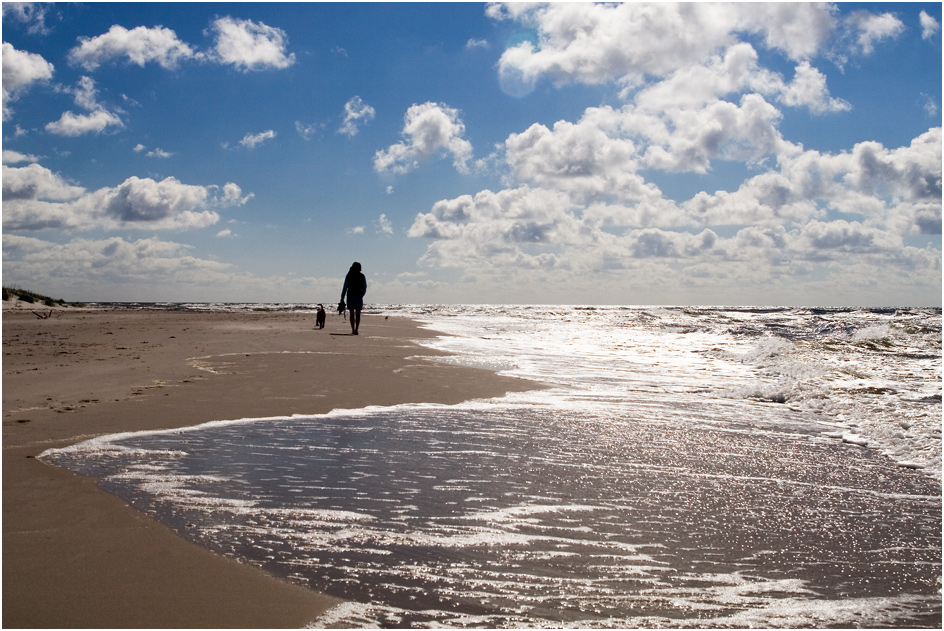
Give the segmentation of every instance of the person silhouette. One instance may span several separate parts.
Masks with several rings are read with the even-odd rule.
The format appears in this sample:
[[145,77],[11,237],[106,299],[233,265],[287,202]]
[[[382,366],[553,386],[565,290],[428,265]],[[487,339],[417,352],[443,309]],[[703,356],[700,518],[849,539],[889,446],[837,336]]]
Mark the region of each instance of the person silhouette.
[[347,295],[347,307],[350,311],[350,322],[352,331],[352,335],[358,335],[361,313],[363,306],[363,297],[366,293],[367,287],[367,283],[365,275],[361,271],[362,267],[359,262],[354,262],[351,267],[345,278],[341,296],[342,304]]

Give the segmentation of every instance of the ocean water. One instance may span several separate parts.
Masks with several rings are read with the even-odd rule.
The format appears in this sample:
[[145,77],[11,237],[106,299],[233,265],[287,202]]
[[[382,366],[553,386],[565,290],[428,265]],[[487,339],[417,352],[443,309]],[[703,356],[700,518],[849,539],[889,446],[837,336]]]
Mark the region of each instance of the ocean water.
[[[428,404],[334,411],[328,415],[226,420],[182,430],[115,435],[44,453],[42,459],[101,479],[102,486],[204,546],[348,601],[312,623],[312,627],[923,627],[941,627],[941,309],[610,308],[382,305],[372,310],[392,317],[409,316],[446,335],[423,343],[454,354],[444,360],[496,370],[547,384],[544,389],[450,406]],[[167,308],[259,309],[258,305],[172,305]]]

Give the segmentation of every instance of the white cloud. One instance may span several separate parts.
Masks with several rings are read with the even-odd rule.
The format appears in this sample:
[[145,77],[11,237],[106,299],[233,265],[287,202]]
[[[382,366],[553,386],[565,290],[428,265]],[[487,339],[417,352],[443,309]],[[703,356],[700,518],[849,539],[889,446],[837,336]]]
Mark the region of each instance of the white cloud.
[[603,118],[619,116],[611,110],[603,108],[588,113],[577,125],[561,120],[550,130],[541,124],[535,124],[520,134],[512,134],[505,142],[506,160],[517,180],[540,186],[566,190],[587,200],[597,196],[611,196],[621,200],[638,200],[659,195],[658,190],[647,184],[638,173],[640,156],[636,145],[631,138],[608,135],[598,122]]
[[[807,108],[815,114],[847,111],[851,104],[830,96],[825,77],[806,57],[819,52],[837,28],[833,8],[786,5],[712,5],[710,12],[694,5],[513,5],[489,5],[490,15],[519,20],[538,31],[538,42],[507,51],[501,62],[524,79],[617,84],[628,104],[587,108],[578,122],[559,121],[550,127],[539,123],[509,136],[493,161],[504,165],[508,189],[442,200],[416,217],[407,235],[430,241],[420,262],[430,267],[460,269],[462,282],[479,287],[515,271],[518,288],[531,284],[585,287],[587,276],[610,275],[629,286],[651,287],[656,277],[689,290],[705,282],[736,292],[815,276],[827,282],[865,272],[922,286],[940,274],[940,250],[910,248],[904,238],[941,233],[941,129],[933,128],[905,147],[890,149],[873,142],[860,143],[848,151],[831,154],[809,151],[784,139],[778,127],[783,115],[776,105]],[[734,191],[701,192],[679,202],[666,198],[646,174],[656,171],[707,173],[718,160],[742,164],[757,173]],[[791,80],[761,66],[754,46],[735,40],[738,32],[761,33],[767,44],[796,60]],[[860,52],[897,33],[896,20],[864,13],[850,25]],[[412,165],[390,150],[378,156],[406,170]],[[671,48],[664,56],[652,55],[639,42]]]
[[263,23],[229,17],[223,17],[214,21],[209,29],[215,36],[214,49],[214,57],[221,63],[231,65],[242,71],[261,70],[273,68],[283,69],[295,64],[295,54],[286,54],[287,40],[286,33],[281,29],[268,26]]
[[877,229],[868,227],[858,222],[848,222],[844,220],[836,220],[828,222],[813,220],[804,226],[795,242],[795,246],[798,250],[821,255],[826,251],[841,255],[860,253],[873,253],[898,249],[903,245],[899,236]]
[[695,64],[702,64],[719,50],[734,43],[738,32],[757,32],[764,35],[767,46],[780,50],[797,61],[809,58],[825,44],[834,27],[833,10],[827,5],[811,5],[795,3],[764,4],[642,3],[623,3],[612,5],[580,3],[490,5],[486,12],[495,19],[514,19],[537,31],[537,43],[524,42],[505,51],[499,62],[499,75],[504,87],[518,95],[525,93],[543,76],[559,83],[574,82],[593,84],[613,82],[630,87],[640,84],[645,77],[661,77]]
[[836,27],[836,8],[827,4],[811,3],[772,2],[768,3],[748,3],[738,4],[737,9],[738,14],[736,30],[762,33],[769,48],[782,51],[791,59],[799,61],[806,60],[816,55],[828,41]]
[[90,192],[69,183],[39,164],[31,164],[24,167],[3,166],[3,228],[7,231],[53,229],[71,230],[110,229],[185,230],[205,227],[219,222],[219,214],[213,209],[245,204],[253,194],[244,195],[238,185],[229,182],[224,187],[187,185],[172,177],[159,181],[148,178],[130,177],[117,187],[107,187]]
[[904,24],[900,20],[890,13],[874,14],[862,10],[851,13],[846,19],[846,24],[851,30],[855,39],[857,52],[867,55],[872,53],[876,44],[882,41],[895,38],[905,30]]
[[220,219],[215,211],[199,210],[208,203],[208,189],[202,186],[186,185],[171,176],[159,182],[149,178],[131,177],[117,187],[100,189],[77,200],[73,206],[78,215],[108,227],[139,227],[147,229],[172,229],[176,230],[198,228],[214,224]]
[[57,135],[73,137],[91,133],[100,133],[111,127],[123,128],[124,124],[118,115],[109,111],[98,102],[98,94],[94,80],[84,75],[79,80],[77,86],[71,90],[77,106],[89,110],[89,114],[76,114],[70,111],[63,113],[59,120],[48,123],[45,127],[47,132]]
[[928,117],[936,117],[940,108],[936,100],[932,96],[921,93],[922,101],[921,106]]
[[149,288],[153,285],[198,284],[210,284],[228,279],[231,265],[197,258],[189,254],[190,246],[151,238],[128,241],[119,237],[96,240],[79,239],[63,244],[49,242],[34,238],[3,234],[3,255],[5,272],[14,278],[49,279],[49,284],[71,288],[70,292],[89,291],[104,284],[146,284]]
[[482,39],[470,38],[466,43],[465,48],[468,50],[482,49],[486,49],[486,50],[490,48],[489,41]]
[[852,108],[847,101],[830,97],[826,84],[826,77],[821,72],[805,61],[796,66],[794,80],[783,88],[781,98],[783,103],[790,106],[806,106],[815,113],[846,111]]
[[4,19],[10,18],[26,25],[28,34],[39,35],[43,35],[48,34],[49,30],[45,22],[48,9],[52,6],[41,2],[4,2],[2,5],[2,14]]
[[[76,199],[86,192],[84,188],[70,184],[58,175],[37,163],[33,163],[23,167],[6,167],[8,151],[4,151],[4,165],[2,169],[2,198],[5,204],[17,200],[29,200],[36,199],[57,201]],[[5,216],[8,209],[4,208]]]
[[316,135],[318,131],[324,127],[324,125],[315,123],[307,125],[295,120],[295,128],[300,137],[306,140],[309,140]]
[[277,135],[276,131],[270,130],[269,130],[255,134],[247,134],[239,143],[240,146],[249,149],[253,149],[265,141],[275,138]]
[[939,32],[941,27],[935,18],[931,16],[924,11],[921,11],[919,18],[922,29],[922,39],[931,39],[935,33]]
[[[222,195],[217,196],[214,200],[214,203],[222,207],[242,206],[255,196],[253,192],[243,196],[241,187],[234,183],[228,182],[222,188]],[[209,187],[214,190],[217,187]]]
[[75,137],[89,133],[100,133],[111,127],[125,127],[120,118],[116,115],[103,109],[87,114],[76,114],[70,111],[64,112],[58,121],[47,123],[45,130],[56,135]]
[[159,148],[155,148],[146,154],[148,157],[165,158],[169,158],[175,155],[171,152],[167,152]]
[[313,295],[333,295],[338,287],[336,278],[296,277],[259,277],[237,270],[232,265],[196,256],[193,246],[154,238],[130,240],[117,237],[101,239],[78,239],[62,244],[34,238],[3,233],[3,258],[4,282],[45,287],[49,293],[71,300],[211,301],[215,300],[278,301],[310,301]]
[[216,235],[216,236],[220,238],[224,238],[234,236],[231,230],[229,229],[224,229],[219,231]]
[[200,57],[187,44],[179,40],[173,30],[158,26],[151,28],[139,26],[129,30],[119,25],[113,25],[105,34],[92,38],[80,36],[78,45],[69,52],[69,61],[90,71],[113,60],[124,60],[142,67],[152,62],[169,69],[176,68],[181,61]]
[[210,61],[233,66],[243,71],[287,68],[295,63],[295,55],[287,52],[287,36],[283,30],[261,23],[227,16],[215,19],[204,34],[214,37],[212,52],[201,52],[179,39],[173,30],[159,26],[151,27],[138,26],[130,30],[120,25],[114,25],[105,33],[96,37],[80,37],[78,45],[69,51],[69,62],[90,71],[113,61],[125,61],[142,67],[151,62],[167,69],[174,69],[187,60]]
[[551,267],[561,264],[552,249],[557,247],[568,246],[590,247],[603,245],[607,239],[607,234],[596,230],[584,230],[576,213],[578,207],[565,193],[524,186],[496,193],[487,190],[436,203],[430,212],[418,215],[408,232],[408,236],[434,239],[421,261],[439,267],[457,267],[471,269],[514,266],[533,267]]
[[23,162],[39,162],[40,157],[30,154],[24,154],[16,151],[3,149],[2,154],[2,164],[15,164]]
[[709,104],[728,95],[751,91],[774,98],[787,105],[807,107],[815,113],[849,110],[850,106],[846,101],[830,97],[824,75],[804,60],[796,66],[793,80],[788,83],[778,74],[761,67],[758,62],[758,54],[750,44],[738,43],[727,48],[722,54],[709,57],[704,63],[682,68],[637,92],[634,100],[644,110],[655,112],[671,109],[696,107]]
[[890,150],[875,142],[858,143],[851,151],[834,154],[806,151],[789,156],[780,156],[780,172],[768,172],[749,179],[735,192],[700,193],[682,205],[694,225],[763,225],[802,224],[825,217],[828,210],[860,218],[866,223],[902,235],[928,233],[935,225],[928,219],[941,211],[941,128],[935,128],[913,140],[909,146]]
[[[834,300],[836,282],[864,293],[875,279],[919,294],[940,284],[940,249],[911,247],[906,240],[941,233],[941,128],[933,128],[904,147],[888,148],[876,142],[862,142],[846,151],[822,153],[788,141],[781,134],[782,107],[802,107],[818,115],[850,110],[850,103],[830,96],[825,76],[810,59],[836,42],[865,54],[900,31],[896,18],[864,12],[840,25],[835,7],[791,4],[675,5],[614,4],[489,5],[488,14],[534,28],[538,37],[505,52],[498,73],[512,72],[524,89],[540,80],[614,84],[626,104],[586,108],[579,120],[534,125],[510,136],[490,158],[508,188],[441,200],[416,217],[407,235],[429,241],[420,263],[431,268],[459,270],[457,281],[439,289],[459,300],[463,291],[487,291],[493,300],[554,299],[552,288],[560,288],[567,301],[579,300],[584,287],[619,287],[606,301],[646,300],[631,292],[666,284],[679,289],[667,301],[688,302],[746,294],[773,301]],[[677,200],[669,199],[649,178],[662,171],[708,174],[719,160],[755,173],[734,190],[703,191]],[[763,44],[795,61],[790,79],[763,66],[754,45],[736,41],[743,32],[762,36]],[[415,166],[406,141],[377,156],[374,164],[407,170]],[[540,286],[542,291],[529,294],[523,288]],[[515,282],[507,283],[508,270],[514,270]]]
[[472,155],[472,145],[463,137],[465,128],[458,111],[443,104],[428,102],[411,106],[404,117],[403,141],[393,145],[385,150],[377,151],[374,158],[374,167],[377,172],[389,171],[400,174],[406,173],[418,167],[420,161],[438,154],[452,154],[453,164],[460,173],[468,172],[467,164]]
[[353,136],[357,134],[361,126],[374,118],[376,112],[373,107],[363,102],[359,96],[354,96],[344,106],[345,113],[343,122],[338,132],[349,136]]
[[[647,272],[679,284],[684,279],[711,278],[735,291],[740,283],[757,283],[764,272],[771,278],[817,269],[833,277],[856,265],[886,275],[912,276],[909,282],[926,283],[940,268],[940,251],[918,249],[904,245],[904,236],[941,233],[941,131],[938,127],[915,139],[909,146],[890,150],[877,143],[860,143],[848,152],[833,154],[794,150],[779,154],[780,168],[754,176],[733,192],[701,193],[679,204],[658,196],[658,188],[640,189],[623,205],[605,201],[621,199],[621,184],[634,169],[632,144],[600,134],[600,130],[618,128],[619,112],[608,108],[591,108],[578,125],[559,121],[551,131],[538,125],[508,140],[509,163],[516,175],[538,187],[524,185],[497,192],[485,191],[435,203],[430,212],[418,214],[407,235],[431,241],[420,262],[431,267],[460,269],[471,283],[499,277],[510,268],[519,276],[535,280],[542,274],[554,274],[554,284],[580,283],[580,276],[630,272],[646,266]],[[722,237],[716,227],[737,228],[733,236]],[[612,231],[617,227],[629,228],[623,233]]]
[[76,104],[77,105],[87,110],[93,110],[104,109],[98,100],[98,92],[94,80],[90,77],[86,76],[82,76],[77,83],[76,87],[71,90]]
[[752,162],[793,149],[789,143],[784,142],[776,127],[781,114],[758,94],[743,96],[740,105],[718,100],[700,107],[686,107],[664,108],[662,96],[653,101],[640,93],[641,106],[628,105],[618,110],[609,107],[589,108],[577,124],[559,120],[551,130],[537,123],[521,134],[511,134],[505,143],[505,160],[516,179],[536,185],[567,191],[584,199],[610,199],[622,202],[652,202],[661,196],[659,189],[646,181],[639,172],[644,169],[655,169],[707,173],[714,159],[739,160]]
[[[8,120],[12,114],[10,104],[19,98],[35,83],[51,79],[55,67],[40,55],[15,49],[11,44],[3,41],[2,48],[2,116],[4,121]],[[5,12],[7,4],[3,4]]]
[[384,234],[391,235],[394,233],[392,223],[387,217],[386,214],[381,214],[378,219],[377,224],[379,232]]

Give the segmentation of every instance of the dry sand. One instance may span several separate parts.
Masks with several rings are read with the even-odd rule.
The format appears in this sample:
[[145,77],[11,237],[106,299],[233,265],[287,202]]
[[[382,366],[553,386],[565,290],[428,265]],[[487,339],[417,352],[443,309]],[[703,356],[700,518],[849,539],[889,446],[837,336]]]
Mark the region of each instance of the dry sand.
[[96,481],[44,463],[34,458],[47,448],[64,446],[105,433],[189,426],[213,420],[329,412],[333,409],[413,402],[453,403],[531,388],[535,385],[482,370],[437,363],[431,358],[438,354],[409,342],[432,334],[403,319],[364,315],[359,337],[350,336],[348,323],[331,313],[325,330],[314,330],[314,314],[186,312],[123,309],[107,310],[58,309],[44,320],[26,309],[3,309],[3,627],[302,627],[338,601],[199,548],[96,486]]

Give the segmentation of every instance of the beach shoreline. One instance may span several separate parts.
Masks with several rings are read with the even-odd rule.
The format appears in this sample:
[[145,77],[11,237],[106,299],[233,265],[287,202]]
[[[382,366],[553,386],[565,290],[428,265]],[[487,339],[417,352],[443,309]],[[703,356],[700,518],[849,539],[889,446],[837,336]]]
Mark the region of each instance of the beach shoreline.
[[413,340],[438,335],[407,319],[365,315],[360,336],[351,336],[348,322],[331,314],[325,329],[316,331],[314,313],[183,311],[152,309],[56,309],[46,319],[24,309],[3,309],[3,626],[13,627],[304,627],[339,600],[277,579],[256,568],[220,556],[189,542],[100,488],[93,479],[38,461],[41,452],[109,433],[188,427],[209,421],[325,413],[333,410],[423,402],[449,404],[539,387],[533,383],[477,369],[434,361],[442,353],[418,346]]

